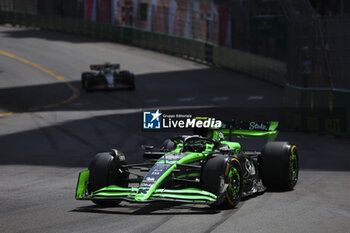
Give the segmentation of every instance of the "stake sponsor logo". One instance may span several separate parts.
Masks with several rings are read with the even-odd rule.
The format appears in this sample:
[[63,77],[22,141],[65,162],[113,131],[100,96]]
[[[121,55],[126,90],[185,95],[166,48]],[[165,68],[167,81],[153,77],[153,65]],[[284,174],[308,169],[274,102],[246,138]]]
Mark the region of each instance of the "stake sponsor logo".
[[262,123],[250,122],[249,126],[249,130],[268,130],[268,129],[266,125]]

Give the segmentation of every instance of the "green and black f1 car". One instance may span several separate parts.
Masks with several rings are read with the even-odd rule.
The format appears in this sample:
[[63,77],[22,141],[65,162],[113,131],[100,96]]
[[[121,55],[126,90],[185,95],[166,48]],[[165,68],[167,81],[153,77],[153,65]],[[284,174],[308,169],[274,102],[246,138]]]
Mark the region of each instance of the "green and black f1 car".
[[[144,156],[151,162],[138,164],[126,164],[124,154],[117,150],[97,154],[90,163],[89,169],[80,173],[76,190],[76,200],[91,200],[98,205],[111,206],[119,204],[122,200],[132,202],[172,201],[179,202],[205,204],[216,207],[235,207],[242,197],[246,197],[263,192],[267,189],[277,190],[292,190],[298,179],[298,154],[296,146],[287,142],[278,142],[274,140],[278,133],[277,128],[279,122],[238,122],[232,121],[224,124],[221,129],[196,129],[194,135],[189,136],[185,135],[174,137],[165,141],[162,147],[157,149],[152,146],[144,146]],[[259,151],[252,151],[242,148],[241,144],[231,139],[236,137],[267,137],[269,142]]]

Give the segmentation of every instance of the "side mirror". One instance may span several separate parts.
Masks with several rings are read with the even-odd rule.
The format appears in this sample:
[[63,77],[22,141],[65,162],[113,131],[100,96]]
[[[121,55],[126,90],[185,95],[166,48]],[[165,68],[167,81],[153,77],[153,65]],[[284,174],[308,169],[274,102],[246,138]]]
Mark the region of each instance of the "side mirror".
[[225,153],[234,153],[236,149],[223,148],[219,148],[219,151]]

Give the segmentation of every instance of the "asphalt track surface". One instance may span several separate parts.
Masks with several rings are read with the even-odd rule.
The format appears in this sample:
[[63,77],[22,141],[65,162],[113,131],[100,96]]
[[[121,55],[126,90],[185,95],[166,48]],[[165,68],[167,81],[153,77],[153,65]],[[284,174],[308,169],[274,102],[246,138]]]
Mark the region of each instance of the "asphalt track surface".
[[[284,104],[282,88],[231,71],[214,68],[183,59],[136,48],[68,35],[21,28],[0,27],[0,50],[32,62],[30,65],[0,53],[0,154],[0,228],[3,232],[179,232],[350,232],[350,204],[349,199],[350,183],[349,140],[314,134],[282,131],[278,139],[292,141],[299,146],[301,168],[299,181],[293,192],[268,192],[241,202],[235,209],[219,211],[213,210],[204,205],[179,204],[167,203],[133,204],[123,202],[118,208],[98,208],[88,201],[74,201],[75,186],[79,171],[85,169],[95,153],[114,148],[124,151],[129,162],[141,161],[140,145],[159,143],[172,133],[146,133],[141,130],[141,114],[144,109],[171,109],[182,112],[209,109],[214,106],[244,107],[247,111],[258,108],[281,108]],[[80,90],[80,75],[91,63],[118,62],[122,67],[136,73],[136,91],[97,92],[86,94]],[[33,63],[55,73],[51,74],[40,69]],[[68,84],[58,80],[56,76],[64,77]],[[79,95],[74,95],[74,90],[79,91]]]

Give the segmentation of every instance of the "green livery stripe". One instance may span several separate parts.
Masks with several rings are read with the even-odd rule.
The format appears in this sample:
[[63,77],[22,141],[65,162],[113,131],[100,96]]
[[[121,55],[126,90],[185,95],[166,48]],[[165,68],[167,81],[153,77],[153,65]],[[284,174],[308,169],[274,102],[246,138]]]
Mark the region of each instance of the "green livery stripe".
[[133,192],[136,192],[137,190],[137,188],[128,188],[122,187],[115,185],[112,185],[108,186],[104,188],[102,188],[92,193],[96,194],[102,192],[131,192],[129,193]]
[[187,189],[174,190],[166,189],[159,189],[155,190],[154,194],[173,194],[190,195],[188,194],[192,195],[195,194],[193,195],[209,196],[207,197],[217,198],[217,196],[209,192],[198,189],[193,188],[189,188]]
[[247,131],[249,132],[242,130],[236,130],[233,132],[234,134],[245,135],[243,134],[250,136],[248,135],[253,136],[263,136],[261,137],[266,136],[273,135],[279,132],[277,131],[265,131],[267,132],[263,131]]
[[201,160],[205,158],[206,154],[205,152],[200,153],[192,152],[185,152],[183,153],[187,155],[185,156],[178,161],[177,164],[187,164]]
[[[160,193],[155,193],[149,198],[153,200],[162,199],[163,199],[167,198],[175,200],[198,200],[211,201],[215,201],[216,199],[217,198],[207,196],[199,195],[192,195],[194,194],[188,195],[180,194]],[[130,193],[98,193],[100,194],[93,195],[92,199],[106,199],[123,198],[131,200],[133,200],[133,195],[130,196]]]
[[132,198],[130,198],[127,196],[108,196],[110,197],[102,196],[94,196],[94,197],[90,199],[92,200],[97,200],[95,199],[103,200],[101,199],[106,200],[127,200],[132,201]]
[[153,194],[152,197],[167,198],[169,198],[179,200],[183,199],[184,200],[200,200],[211,201],[215,201],[216,199],[211,197],[196,195],[189,195],[173,194],[169,194],[163,193],[161,194]]
[[203,204],[211,204],[215,202],[215,201],[202,200],[186,199],[181,199],[175,198],[177,199],[169,198],[152,198],[152,197],[148,200],[153,201],[172,201],[186,203],[190,203],[194,204],[192,203]]
[[[241,136],[261,137],[265,137],[271,135],[277,134],[278,132],[277,130],[269,131],[263,131],[245,130],[233,130],[231,133],[232,135]],[[224,130],[229,132],[222,132],[225,134],[230,132],[227,130]]]
[[[213,202],[216,200],[217,196],[209,192],[202,190],[194,188],[188,188],[186,189],[173,190],[169,189],[156,189],[151,195],[149,199],[151,200],[166,199],[170,199],[174,201],[183,201],[189,200],[192,202],[200,201],[205,202]],[[137,200],[135,197],[137,193],[137,188],[125,188],[113,185],[112,185],[105,188],[95,191],[92,195],[86,198],[93,199],[123,199],[131,201],[138,201],[142,202],[148,200],[146,199]]]
[[191,174],[186,174],[177,176],[176,178],[180,178],[181,180],[181,178],[192,177],[199,177],[200,175],[200,173],[189,173]]
[[127,196],[131,194],[130,192],[100,192],[92,195],[94,196],[92,197],[97,197],[97,196],[101,197],[105,197],[120,196]]
[[[253,130],[234,130],[230,131],[230,130],[225,129],[220,131],[227,137],[228,136],[235,136],[254,137],[267,137],[268,141],[268,142],[273,141],[275,140],[279,132],[278,130],[263,131]],[[272,129],[277,127],[278,123],[274,124],[271,124],[269,130],[270,128]]]

